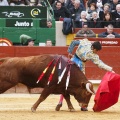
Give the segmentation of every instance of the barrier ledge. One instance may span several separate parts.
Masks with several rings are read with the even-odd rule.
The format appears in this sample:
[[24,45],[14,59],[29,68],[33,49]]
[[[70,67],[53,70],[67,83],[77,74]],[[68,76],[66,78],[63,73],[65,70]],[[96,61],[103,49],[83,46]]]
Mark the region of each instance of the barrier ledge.
[[94,84],[100,84],[101,80],[88,80]]

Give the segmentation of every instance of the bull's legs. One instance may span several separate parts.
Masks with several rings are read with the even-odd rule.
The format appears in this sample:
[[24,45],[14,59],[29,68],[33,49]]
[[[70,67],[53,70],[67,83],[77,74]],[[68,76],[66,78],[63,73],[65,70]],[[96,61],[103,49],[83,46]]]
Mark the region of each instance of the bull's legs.
[[59,103],[56,107],[55,110],[58,111],[59,111],[62,106],[63,99],[64,97],[67,103],[68,107],[68,109],[71,111],[75,111],[70,100],[70,95],[68,94],[62,95],[61,93]]
[[41,94],[39,98],[33,106],[32,105],[31,111],[34,112],[35,112],[39,104],[45,100],[52,92],[50,91],[54,90],[52,88],[54,87],[49,88],[51,87],[47,87],[46,89],[45,87]]
[[10,82],[9,80],[4,80],[2,81],[1,79],[0,84],[0,94],[15,86],[17,83]]
[[66,95],[63,95],[67,103],[69,111],[70,110],[71,111],[75,111],[75,109],[74,109],[72,104],[70,100],[70,95],[68,94],[64,94]]

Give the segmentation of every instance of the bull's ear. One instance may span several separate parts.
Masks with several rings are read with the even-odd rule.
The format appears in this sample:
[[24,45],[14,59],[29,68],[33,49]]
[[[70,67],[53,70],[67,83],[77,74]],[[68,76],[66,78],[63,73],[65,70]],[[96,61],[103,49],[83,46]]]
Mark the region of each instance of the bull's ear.
[[82,82],[81,81],[81,86],[82,88],[86,88],[86,83]]

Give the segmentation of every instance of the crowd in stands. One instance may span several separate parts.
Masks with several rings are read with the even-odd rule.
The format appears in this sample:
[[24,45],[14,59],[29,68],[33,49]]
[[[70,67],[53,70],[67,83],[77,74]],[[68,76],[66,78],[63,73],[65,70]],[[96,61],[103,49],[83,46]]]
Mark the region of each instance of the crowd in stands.
[[[106,37],[111,38],[120,37],[119,34],[113,32],[113,28],[120,28],[120,0],[47,0],[50,2],[53,9],[55,21],[60,21],[65,19],[63,18],[70,18],[73,23],[73,27],[76,28],[83,28],[76,34],[76,38],[78,35],[78,37],[82,36],[87,37],[96,36],[96,34],[91,30],[87,28],[106,28],[107,31],[106,31],[97,36],[102,37]],[[46,2],[43,0],[4,0],[0,0],[0,6],[24,6],[26,5],[31,6],[47,6]],[[50,20],[49,19],[46,23],[46,27],[51,28],[52,26],[52,21]]]
[[47,3],[43,1],[45,0],[41,1],[43,0],[0,0],[0,6],[27,6],[25,5],[30,6],[43,6],[43,7],[48,5],[45,4]]
[[120,34],[116,32],[114,32],[114,29],[112,28],[114,28],[112,24],[109,24],[106,28],[106,30],[101,33],[97,34],[94,32],[89,28],[88,29],[88,24],[86,23],[84,23],[82,28],[77,32],[75,37],[85,37],[83,38],[92,37],[96,37],[109,38],[120,38]]
[[[47,0],[50,1],[51,5],[53,9],[54,15],[55,20],[57,21],[62,20],[65,18],[71,18],[74,22],[74,27],[81,28],[82,28],[83,23],[86,22],[88,23],[88,27],[91,28],[105,28],[110,24],[112,24],[114,28],[120,28],[120,0]],[[47,5],[45,1],[43,0],[0,0],[0,6],[26,6],[24,5],[33,6],[43,6],[43,7]],[[88,2],[85,2],[86,1]]]
[[91,28],[105,28],[110,24],[112,24],[114,28],[120,28],[120,0],[88,0],[87,4],[84,3],[85,0],[52,0],[52,5],[54,13],[54,17],[56,21],[58,21],[62,18],[71,18],[74,22],[74,27],[81,28],[82,28],[83,23],[86,22],[88,23],[88,27]]

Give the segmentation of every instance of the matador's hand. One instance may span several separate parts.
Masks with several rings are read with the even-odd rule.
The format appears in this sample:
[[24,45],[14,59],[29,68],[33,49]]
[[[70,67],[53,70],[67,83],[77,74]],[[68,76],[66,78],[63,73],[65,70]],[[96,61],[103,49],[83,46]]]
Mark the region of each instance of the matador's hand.
[[114,73],[116,72],[112,70],[111,72]]
[[69,57],[71,59],[73,56],[70,52],[68,55],[68,59]]

